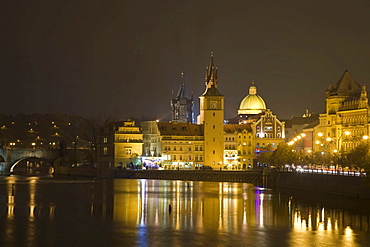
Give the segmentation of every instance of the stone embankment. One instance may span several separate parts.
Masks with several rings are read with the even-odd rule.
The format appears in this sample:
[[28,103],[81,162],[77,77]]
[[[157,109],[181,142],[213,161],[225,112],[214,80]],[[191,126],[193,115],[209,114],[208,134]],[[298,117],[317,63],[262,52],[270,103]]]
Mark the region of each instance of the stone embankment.
[[370,188],[365,186],[365,177],[351,176],[334,175],[324,174],[314,174],[294,172],[273,172],[272,175],[271,180],[276,182],[274,187],[278,189],[292,189],[307,192],[313,192],[317,193],[351,197],[357,198],[370,199]]

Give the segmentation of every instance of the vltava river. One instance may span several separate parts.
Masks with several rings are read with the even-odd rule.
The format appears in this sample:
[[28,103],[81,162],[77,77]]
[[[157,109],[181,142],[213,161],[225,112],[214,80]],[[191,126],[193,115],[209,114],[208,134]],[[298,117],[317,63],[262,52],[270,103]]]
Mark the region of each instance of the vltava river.
[[348,207],[344,200],[335,203],[329,207],[323,201],[310,202],[279,194],[270,190],[258,188],[246,183],[177,181],[161,180],[96,180],[82,179],[1,177],[0,182],[0,246],[181,246],[355,246],[370,246],[369,214],[367,209]]

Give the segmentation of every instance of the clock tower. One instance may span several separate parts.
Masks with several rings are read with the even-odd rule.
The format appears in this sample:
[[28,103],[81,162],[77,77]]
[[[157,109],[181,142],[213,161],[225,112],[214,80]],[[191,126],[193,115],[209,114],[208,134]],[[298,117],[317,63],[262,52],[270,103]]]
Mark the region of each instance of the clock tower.
[[214,170],[223,167],[224,138],[224,97],[218,90],[218,80],[217,69],[214,65],[213,57],[213,53],[211,53],[211,58],[210,65],[207,69],[205,81],[206,88],[204,93],[200,97],[200,115],[198,118],[198,124],[202,124],[204,129],[204,165],[211,166]]

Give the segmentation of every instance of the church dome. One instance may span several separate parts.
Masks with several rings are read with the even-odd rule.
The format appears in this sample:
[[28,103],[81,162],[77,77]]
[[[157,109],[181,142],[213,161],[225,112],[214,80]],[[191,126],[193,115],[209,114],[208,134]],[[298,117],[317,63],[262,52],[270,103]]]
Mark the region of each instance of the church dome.
[[249,115],[252,114],[258,114],[265,111],[266,109],[266,105],[264,101],[261,96],[257,95],[257,89],[255,85],[254,87],[254,82],[252,82],[252,86],[250,86],[249,91],[249,95],[248,95],[241,101],[240,106],[238,111],[238,115],[245,114]]

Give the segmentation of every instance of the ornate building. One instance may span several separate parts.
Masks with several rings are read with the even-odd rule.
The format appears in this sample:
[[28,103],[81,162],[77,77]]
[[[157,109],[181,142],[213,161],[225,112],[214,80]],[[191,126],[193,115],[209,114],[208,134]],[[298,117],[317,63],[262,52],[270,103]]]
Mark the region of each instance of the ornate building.
[[170,104],[171,104],[172,114],[172,122],[183,123],[193,123],[194,116],[193,109],[194,108],[193,95],[189,98],[186,91],[185,86],[183,72],[182,75],[182,81],[180,86],[176,95],[175,96],[172,92],[172,98]]
[[279,143],[283,143],[285,135],[285,124],[278,119],[275,114],[274,116],[270,109],[266,109],[266,104],[262,97],[257,94],[257,88],[252,80],[252,84],[249,89],[249,93],[241,102],[239,108],[237,117],[229,121],[230,124],[225,125],[225,129],[228,139],[233,138],[230,134],[233,133],[237,142],[234,152],[237,154],[236,159],[231,159],[230,156],[231,151],[225,147],[225,164],[229,164],[229,168],[236,169],[244,169],[257,168],[264,165],[258,162],[258,158],[261,152],[274,151]]
[[319,114],[319,123],[313,130],[313,150],[323,152],[328,151],[333,152],[337,152],[341,150],[347,151],[357,146],[363,139],[367,139],[369,134],[370,118],[368,98],[365,84],[362,86],[355,81],[347,69],[335,85],[329,84],[328,88],[326,91],[326,100],[325,113]]

